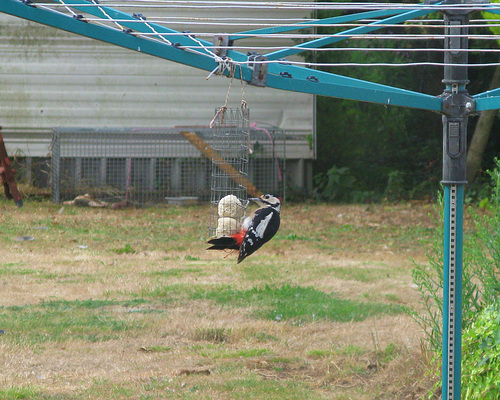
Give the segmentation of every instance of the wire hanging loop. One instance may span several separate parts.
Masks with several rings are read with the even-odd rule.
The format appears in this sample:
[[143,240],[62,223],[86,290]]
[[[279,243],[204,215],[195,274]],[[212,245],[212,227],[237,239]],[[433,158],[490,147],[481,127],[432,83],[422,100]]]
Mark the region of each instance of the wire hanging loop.
[[[220,120],[220,124],[223,124],[231,90],[235,74],[237,63],[232,62],[231,58],[225,58],[231,61],[227,64],[230,68],[228,76],[231,78],[225,100],[224,105],[219,108],[216,113],[214,117],[211,121],[209,125],[210,128],[213,128],[215,124],[215,121]],[[241,104],[242,112],[246,110],[248,106],[244,96],[242,66],[238,65],[240,69],[241,92],[242,99],[241,100]],[[222,73],[215,73],[221,66],[220,62],[219,65],[207,78],[214,74],[218,75]],[[222,68],[228,68],[227,67]]]
[[246,112],[247,112],[248,104],[245,98],[244,85],[243,72],[241,64],[238,64],[240,74],[241,92],[241,108]]

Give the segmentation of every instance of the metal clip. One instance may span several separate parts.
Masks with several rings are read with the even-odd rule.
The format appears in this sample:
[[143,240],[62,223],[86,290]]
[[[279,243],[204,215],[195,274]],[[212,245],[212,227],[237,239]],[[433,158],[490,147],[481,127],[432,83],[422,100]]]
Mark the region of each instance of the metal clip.
[[214,35],[213,41],[214,49],[213,51],[217,56],[222,57],[226,57],[227,55],[228,49],[227,47],[231,45],[229,41],[229,37],[225,34],[219,34],[215,36]]
[[252,68],[252,78],[249,84],[256,86],[265,87],[267,80],[268,65],[262,62],[269,60],[266,57],[254,52],[250,52],[252,53],[247,53],[249,62],[248,65],[251,70]]
[[133,17],[140,20],[146,21],[147,18],[142,14],[140,13],[133,13]]

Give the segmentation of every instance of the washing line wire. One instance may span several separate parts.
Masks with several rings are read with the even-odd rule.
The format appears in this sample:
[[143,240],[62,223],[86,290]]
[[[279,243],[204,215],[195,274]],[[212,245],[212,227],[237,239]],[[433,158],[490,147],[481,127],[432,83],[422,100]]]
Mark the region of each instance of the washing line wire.
[[[146,19],[143,15],[134,13],[134,19],[120,19],[112,18],[106,10],[105,4],[112,4],[116,6],[147,5],[174,5],[182,4],[178,1],[168,0],[133,0],[129,2],[122,0],[89,0],[85,2],[68,4],[63,0],[53,0],[59,2],[51,6],[60,6],[74,16],[78,15],[70,7],[80,7],[84,6],[97,8],[105,18],[86,17],[84,21],[104,25],[108,23],[120,30],[146,38],[159,38],[167,44],[172,44],[166,37],[182,35],[180,32],[171,32],[159,33],[153,26],[158,23]],[[425,33],[417,34],[413,33],[403,34],[385,33],[379,34],[369,33],[356,35],[337,33],[336,37],[352,40],[443,40],[453,37],[467,37],[472,40],[499,40],[500,36],[493,34],[464,34],[448,35],[441,33],[433,34]],[[230,76],[233,72],[234,65],[248,64],[248,61],[237,63],[230,59],[219,57],[214,50],[222,48],[208,45],[195,37],[212,37],[217,34],[211,32],[198,32],[186,34],[198,45],[182,46],[184,50],[210,57],[218,63],[218,67],[212,71],[208,78],[214,74],[219,75],[223,74],[227,71]],[[286,61],[290,64],[321,67],[356,66],[445,66],[445,63],[428,62],[360,63],[327,63],[292,61]],[[333,36],[327,34],[307,33],[303,34],[265,33],[251,32],[247,34],[238,34],[239,37],[246,37],[250,39],[299,40],[311,40]],[[416,51],[446,52],[444,49],[434,49],[418,48],[414,49],[358,48],[341,47],[325,48],[308,47],[304,45],[300,50],[323,51],[401,51],[405,52]],[[430,24],[419,25],[418,23],[404,24],[380,24],[379,27],[392,28],[422,27],[427,29],[434,28],[442,30],[445,26],[441,24],[435,25]],[[194,0],[189,3],[196,4],[239,4],[243,6],[272,4],[268,2],[240,2],[230,1],[226,2]],[[225,49],[238,49],[260,50],[291,49],[297,46],[269,46],[226,46]],[[362,24],[319,24],[320,20],[310,20],[311,26],[300,23],[300,28],[323,27],[340,27],[365,26]],[[126,23],[132,21],[136,23],[140,21],[148,27],[151,32],[137,32],[129,29],[125,29]],[[463,66],[482,67],[499,65],[499,63],[476,63]],[[498,49],[466,49],[467,52],[498,52]],[[490,25],[476,23],[468,27],[486,27]],[[269,24],[269,26],[296,26],[292,24]],[[281,60],[261,61],[256,63],[268,63],[281,62]],[[225,26],[240,26],[241,24],[227,22]],[[380,9],[388,5],[374,3]],[[338,5],[358,4],[360,3],[334,3]],[[46,8],[49,3],[39,3]],[[279,4],[293,4],[281,1]],[[307,2],[299,4],[320,4]],[[207,25],[205,20],[198,23]],[[415,4],[408,9],[416,9]],[[363,7],[369,5],[363,2]],[[170,19],[170,23],[176,23]],[[492,26],[500,26],[496,23]],[[499,20],[488,20],[497,22]]]
[[[268,24],[263,26],[272,27],[288,27],[297,26],[297,29],[332,27],[344,28],[365,26],[365,24],[321,24],[321,20],[315,20],[310,23],[301,23],[300,27],[294,24]],[[90,17],[84,18],[88,22],[96,22],[109,21],[115,24],[121,30],[123,30],[123,23],[132,21],[137,22],[137,19],[120,19],[112,18],[104,9],[101,3],[97,3],[96,0],[88,0],[94,2],[88,6],[97,7],[106,17],[105,19]],[[254,33],[243,34],[238,35],[244,37],[266,37],[296,39],[311,39],[325,37],[329,35],[297,34],[280,34],[274,33],[270,34]],[[386,24],[380,23],[378,28],[428,28],[445,29],[445,24],[431,25],[432,24],[420,25],[419,23],[411,24]],[[211,25],[217,25],[217,22],[209,22],[201,20],[199,22],[190,20],[184,21],[177,21],[169,19],[169,24],[176,24]],[[168,34],[164,33],[160,34],[152,27],[151,23],[164,22],[159,19],[154,17],[149,17],[149,22],[144,18],[140,18],[150,30],[163,38]],[[60,4],[54,4],[54,6],[60,5],[69,11],[73,15],[77,15],[70,7],[79,7],[78,4],[67,5],[64,0],[54,0],[60,2]],[[261,24],[249,25],[250,24],[224,22],[222,25],[226,28],[232,26],[262,26]],[[403,38],[418,38],[425,39],[432,38],[432,35],[406,34]],[[489,25],[481,24],[469,24],[463,26],[468,28],[481,27],[486,27]],[[213,32],[197,32],[197,36],[210,36],[214,34]],[[487,35],[476,35],[471,38],[489,37]],[[370,34],[369,38],[378,38],[381,36]],[[490,26],[499,26],[498,20]],[[448,35],[448,37],[457,37],[457,35]],[[168,33],[171,35],[177,35],[177,33]],[[342,33],[336,35],[342,38]],[[142,16],[142,14],[135,13],[133,14]],[[390,37],[390,35],[382,35],[385,37]],[[367,20],[366,23],[375,20]],[[46,7],[47,3],[42,3]]]
[[[230,8],[253,9],[289,9],[312,10],[405,10],[425,9],[438,11],[444,9],[452,10],[469,9],[479,10],[498,9],[498,6],[494,3],[476,4],[459,3],[457,4],[448,4],[396,3],[362,2],[286,2],[260,1],[225,1],[203,0],[180,1],[178,0],[133,0],[129,1],[119,0],[100,0],[100,5],[112,5],[115,7],[130,7],[157,8]],[[90,5],[83,1],[79,6],[86,7]]]

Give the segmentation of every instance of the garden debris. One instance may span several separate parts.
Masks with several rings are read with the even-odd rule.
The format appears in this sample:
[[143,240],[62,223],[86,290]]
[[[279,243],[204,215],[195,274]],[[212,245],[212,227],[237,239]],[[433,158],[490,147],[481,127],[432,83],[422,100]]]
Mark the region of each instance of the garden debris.
[[68,201],[66,201],[62,204],[68,205],[72,205],[90,207],[107,207],[108,203],[106,202],[94,199],[88,194],[84,194],[84,195],[77,196],[74,200]]
[[181,369],[178,373],[178,375],[188,375],[186,376],[193,375],[210,375],[211,373],[210,369],[206,367],[202,367],[198,368],[186,369]]
[[[108,202],[100,200],[94,198],[88,194],[87,194],[77,196],[74,200],[68,201],[63,202],[64,205],[71,205],[84,207],[105,208],[117,209],[126,208],[131,203],[127,200],[123,200],[119,202],[113,203]],[[60,212],[61,214],[65,207],[63,207]]]
[[21,237],[16,237],[15,240],[18,241],[22,242],[23,241],[32,241],[36,239],[32,236],[19,236]]

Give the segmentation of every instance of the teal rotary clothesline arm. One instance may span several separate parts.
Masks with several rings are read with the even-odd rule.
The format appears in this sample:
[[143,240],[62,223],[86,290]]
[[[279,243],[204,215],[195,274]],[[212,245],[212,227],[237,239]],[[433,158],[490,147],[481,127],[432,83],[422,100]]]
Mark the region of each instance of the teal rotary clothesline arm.
[[[92,15],[105,21],[118,21],[119,25],[132,30],[132,33],[154,34],[161,38],[164,33],[163,38],[169,42],[174,43],[178,46],[188,46],[191,48],[197,48],[208,55],[210,54],[206,49],[213,47],[212,43],[199,38],[195,40],[193,36],[189,34],[185,34],[156,23],[146,23],[145,17],[141,15],[133,16],[127,13],[115,9],[90,2],[86,0],[54,0],[52,1],[70,6],[74,9],[84,13]],[[248,58],[241,53],[234,52],[233,56],[236,56],[235,61],[244,61]]]
[[438,97],[366,81],[291,65],[273,63],[268,66],[267,86],[279,89],[320,95],[353,100],[366,101],[381,104],[402,106],[441,112],[442,108],[442,99]]
[[[101,25],[93,24],[50,9],[33,7],[18,0],[1,0],[0,11],[15,16],[123,47],[208,71],[213,71],[220,65],[206,48],[213,48],[211,43],[207,42],[153,23],[144,24],[144,21],[123,12],[81,0],[65,0],[65,4],[86,4],[86,7],[81,7],[82,12],[100,17],[107,16],[118,19],[120,25],[133,30],[128,32]],[[371,102],[387,105],[393,105],[440,111],[442,107],[442,100],[436,97],[420,93],[319,71],[299,66],[276,63],[269,63],[266,86],[284,90]],[[227,56],[242,66],[235,69],[235,77],[240,79],[240,70],[244,81],[251,82],[253,70],[247,63],[248,57],[241,52],[229,50]],[[168,41],[174,45],[158,40],[153,40],[133,34],[135,32],[149,34],[154,31],[158,34],[167,34]],[[182,48],[188,46],[195,51]]]
[[352,36],[369,33],[382,28],[385,25],[398,24],[406,21],[412,18],[418,18],[434,11],[428,8],[422,8],[424,9],[411,10],[398,15],[381,20],[373,22],[367,25],[353,28],[331,36],[314,40],[299,44],[290,48],[281,50],[266,54],[266,57],[271,60],[279,59],[305,51],[310,48],[317,48],[345,40]]
[[229,40],[233,40],[244,39],[252,36],[282,33],[302,29],[307,29],[317,25],[338,24],[355,21],[363,19],[377,18],[396,14],[400,14],[406,11],[401,10],[392,10],[381,10],[357,13],[346,15],[313,20],[290,25],[250,30],[236,33],[229,36]]
[[493,110],[500,109],[500,88],[495,89],[472,96],[475,101],[475,111],[478,112],[489,110]]
[[[0,0],[0,12],[63,30],[80,35],[112,44],[139,52],[167,59],[176,62],[198,67],[198,68],[211,71],[218,66],[214,59],[185,51],[181,47],[168,45],[159,41],[148,40],[140,37],[101,25],[87,23],[81,20],[75,19],[68,15],[47,9],[38,8],[25,4],[18,0]],[[179,34],[179,40],[186,36]]]
[[[491,110],[500,109],[500,88],[496,88],[498,89],[491,90],[472,96],[475,101],[475,111],[479,112],[484,111]],[[500,15],[500,10],[497,5],[495,6],[486,6],[483,10],[483,12],[495,14]]]

